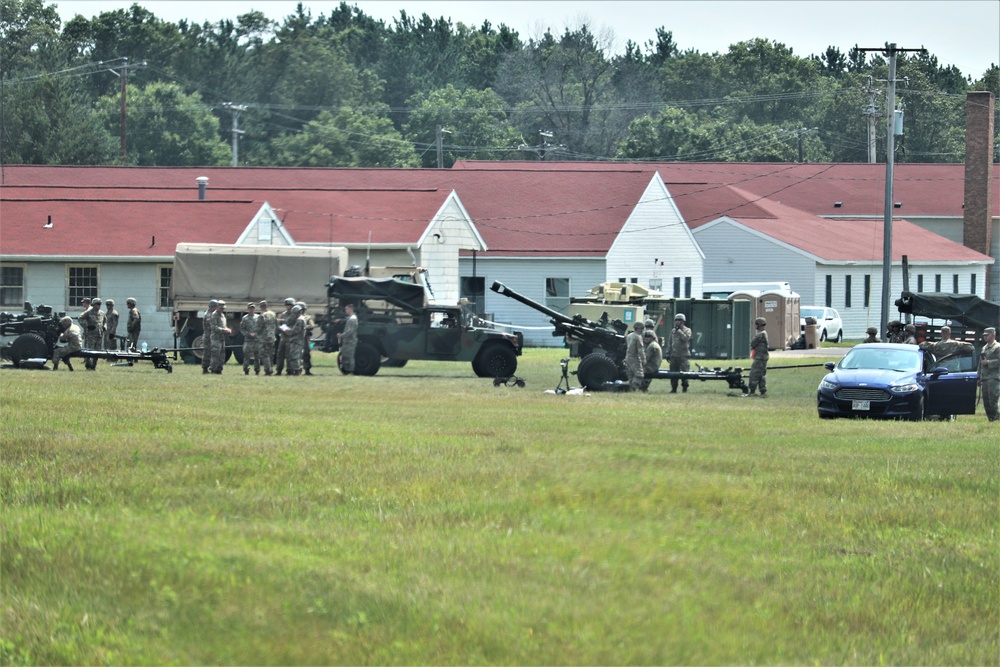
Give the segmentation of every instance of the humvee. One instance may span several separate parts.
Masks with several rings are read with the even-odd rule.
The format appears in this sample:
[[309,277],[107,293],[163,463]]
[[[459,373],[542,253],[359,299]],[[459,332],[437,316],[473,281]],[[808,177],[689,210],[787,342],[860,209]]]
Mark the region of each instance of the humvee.
[[359,375],[375,375],[381,366],[400,367],[410,360],[469,361],[478,377],[509,377],[514,375],[523,344],[523,334],[516,332],[512,334],[474,326],[471,314],[459,306],[426,305],[424,285],[393,279],[376,279],[361,277],[333,277],[327,285],[328,306],[321,349],[326,352],[339,351],[337,334],[343,331],[345,318],[343,309],[346,304],[353,304],[358,320],[358,343],[355,354],[355,372]]

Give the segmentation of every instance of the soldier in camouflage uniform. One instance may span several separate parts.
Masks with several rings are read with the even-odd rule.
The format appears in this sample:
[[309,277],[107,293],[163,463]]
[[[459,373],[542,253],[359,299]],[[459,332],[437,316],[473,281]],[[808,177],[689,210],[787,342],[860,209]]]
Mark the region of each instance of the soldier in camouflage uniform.
[[981,363],[979,373],[979,380],[984,407],[988,420],[992,422],[1000,420],[1000,344],[996,340],[996,327],[989,327],[984,330],[983,338],[984,344],[981,353]]
[[141,331],[141,315],[137,307],[137,302],[135,298],[129,297],[126,302],[129,312],[126,328],[128,340],[128,349],[134,351],[138,350],[139,342],[139,338]]
[[641,390],[644,378],[644,368],[646,363],[645,348],[643,343],[644,323],[640,321],[636,321],[633,326],[633,331],[626,336],[626,352],[624,363],[631,391]]
[[59,342],[64,344],[56,347],[53,352],[53,370],[58,370],[60,361],[64,359],[69,372],[74,370],[68,357],[78,352],[82,349],[82,336],[80,327],[72,323],[72,319],[67,316],[60,319],[60,325],[63,330],[59,337]]
[[902,340],[899,342],[906,344],[917,345],[916,334],[916,327],[912,324],[906,324],[903,329]]
[[290,310],[290,314],[284,323],[288,330],[286,334],[288,340],[286,358],[288,368],[286,372],[288,376],[298,376],[302,371],[302,364],[303,346],[305,334],[305,320],[301,317],[302,311],[300,306],[296,305]]
[[643,337],[645,352],[645,358],[644,377],[641,388],[642,392],[647,392],[654,376],[659,371],[662,360],[662,349],[658,342],[654,322],[647,320],[644,324],[644,330]]
[[905,339],[905,338],[902,328],[902,322],[898,320],[892,320],[887,323],[887,331],[885,341],[887,343],[902,343]]
[[264,365],[265,375],[269,376],[273,374],[272,361],[276,336],[277,319],[274,313],[270,311],[266,300],[259,301],[260,312],[256,320],[257,328],[258,358]]
[[257,325],[256,303],[251,302],[247,304],[247,313],[241,318],[240,325],[240,331],[244,337],[243,350],[243,368],[245,375],[249,375],[249,369],[252,362],[256,374],[259,375],[260,371],[260,361],[258,356]]
[[769,344],[766,329],[767,320],[761,317],[755,319],[756,335],[751,339],[750,349],[753,359],[748,381],[749,393],[744,395],[753,395],[759,385],[761,398],[766,396],[766,377],[767,363],[769,359]]
[[[674,322],[674,326],[670,333],[667,354],[670,371],[690,371],[690,342],[692,335],[691,329],[686,326],[686,316],[682,313],[677,313]],[[677,393],[678,379],[671,378],[671,393]],[[689,383],[688,379],[683,379],[681,383],[683,393],[688,391]]]
[[213,299],[208,302],[208,308],[205,312],[202,323],[202,373],[207,375],[210,371],[211,361],[211,334],[212,318],[218,306],[218,301]]
[[105,349],[110,350],[117,350],[118,346],[116,338],[116,333],[119,322],[119,312],[114,308],[115,304],[114,300],[108,299],[106,302],[106,312]]
[[282,331],[282,326],[286,325],[288,320],[291,316],[291,311],[295,304],[294,298],[286,298],[284,301],[285,309],[277,315],[278,333],[276,356],[276,375],[281,375],[285,367],[289,341],[286,332]]
[[210,326],[211,332],[211,354],[210,371],[214,374],[222,374],[223,368],[226,358],[226,337],[232,334],[231,330],[228,326],[228,322],[225,311],[225,302],[220,300],[212,317]]
[[[103,304],[99,297],[91,300],[90,308],[79,317],[80,326],[83,333],[83,347],[89,350],[102,350],[104,343],[104,332],[105,318],[104,314],[100,309]],[[94,358],[85,358],[85,366],[86,370],[96,370],[98,360]]]
[[866,336],[862,342],[865,343],[881,343],[881,340],[878,336],[878,330],[875,326],[871,326],[866,329]]
[[936,360],[940,360],[947,356],[953,355],[958,352],[964,347],[972,348],[972,344],[953,339],[951,333],[951,328],[947,325],[940,328],[940,333],[941,337],[939,341],[935,342],[926,341],[920,344],[921,349],[927,350],[931,352]]
[[304,323],[302,367],[305,375],[311,376],[311,340],[314,333],[314,321],[307,311],[307,303],[299,301],[295,304],[300,306],[302,310],[300,316]]
[[341,370],[344,374],[351,374],[355,372],[355,355],[358,339],[358,321],[357,317],[354,313],[354,308],[353,304],[345,304],[344,311],[347,316],[345,322],[343,331],[337,334],[339,345],[339,358]]

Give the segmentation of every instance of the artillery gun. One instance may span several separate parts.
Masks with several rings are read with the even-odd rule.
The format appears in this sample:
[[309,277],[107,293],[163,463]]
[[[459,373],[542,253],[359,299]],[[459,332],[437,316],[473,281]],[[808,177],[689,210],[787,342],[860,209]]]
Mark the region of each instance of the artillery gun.
[[20,366],[22,361],[39,358],[50,359],[55,345],[62,332],[58,322],[66,313],[54,313],[52,307],[43,305],[34,308],[30,302],[25,302],[23,313],[0,312],[0,336],[15,338],[0,349],[0,356],[11,361],[15,367]]

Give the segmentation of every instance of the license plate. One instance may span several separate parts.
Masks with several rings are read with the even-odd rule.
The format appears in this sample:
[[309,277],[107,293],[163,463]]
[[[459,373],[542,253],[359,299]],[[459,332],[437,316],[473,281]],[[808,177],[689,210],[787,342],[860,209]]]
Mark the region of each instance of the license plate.
[[854,400],[852,403],[852,410],[857,411],[870,411],[870,400]]

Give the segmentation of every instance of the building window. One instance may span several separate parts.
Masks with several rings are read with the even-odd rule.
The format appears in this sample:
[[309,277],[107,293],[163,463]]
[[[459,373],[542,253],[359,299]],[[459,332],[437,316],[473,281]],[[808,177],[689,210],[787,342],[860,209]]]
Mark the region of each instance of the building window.
[[977,286],[977,277],[975,273],[970,275],[970,294],[976,294]]
[[172,270],[172,266],[162,265],[158,267],[158,279],[159,277],[158,292],[159,298],[158,300],[160,308],[168,309],[172,308],[173,304],[170,294],[171,288]]
[[476,315],[481,316],[485,314],[485,277],[478,276],[476,277],[462,277],[460,280],[460,298],[464,298],[468,300],[473,311]]
[[549,308],[565,314],[570,302],[570,282],[569,278],[546,278],[546,294],[545,305]]
[[923,286],[924,282],[923,278],[924,278],[923,274],[918,274],[917,279],[917,292],[919,293],[924,291]]
[[941,274],[935,274],[935,292],[941,292],[942,278]]
[[91,266],[67,266],[67,309],[77,308],[83,298],[94,298],[98,296],[98,268],[95,264]]
[[0,268],[0,306],[22,308],[24,301],[24,266],[13,266],[5,265]]
[[825,304],[823,304],[827,307],[833,307],[832,298],[832,285],[833,279],[832,275],[825,275]]
[[957,274],[953,274],[953,293],[958,294],[959,292],[959,275]]
[[655,279],[650,279],[649,283],[649,287],[651,290],[662,291],[662,279],[657,278]]
[[676,276],[673,280],[673,298],[680,298],[681,294],[680,293],[680,278]]
[[851,308],[852,288],[852,275],[845,275],[845,287],[844,308]]
[[870,305],[871,295],[871,275],[869,274],[864,276],[864,307],[869,309]]
[[692,281],[691,277],[685,277],[684,282],[684,294],[685,298],[691,298]]
[[263,217],[257,220],[257,229],[258,243],[268,245],[272,244],[272,220],[267,217]]

